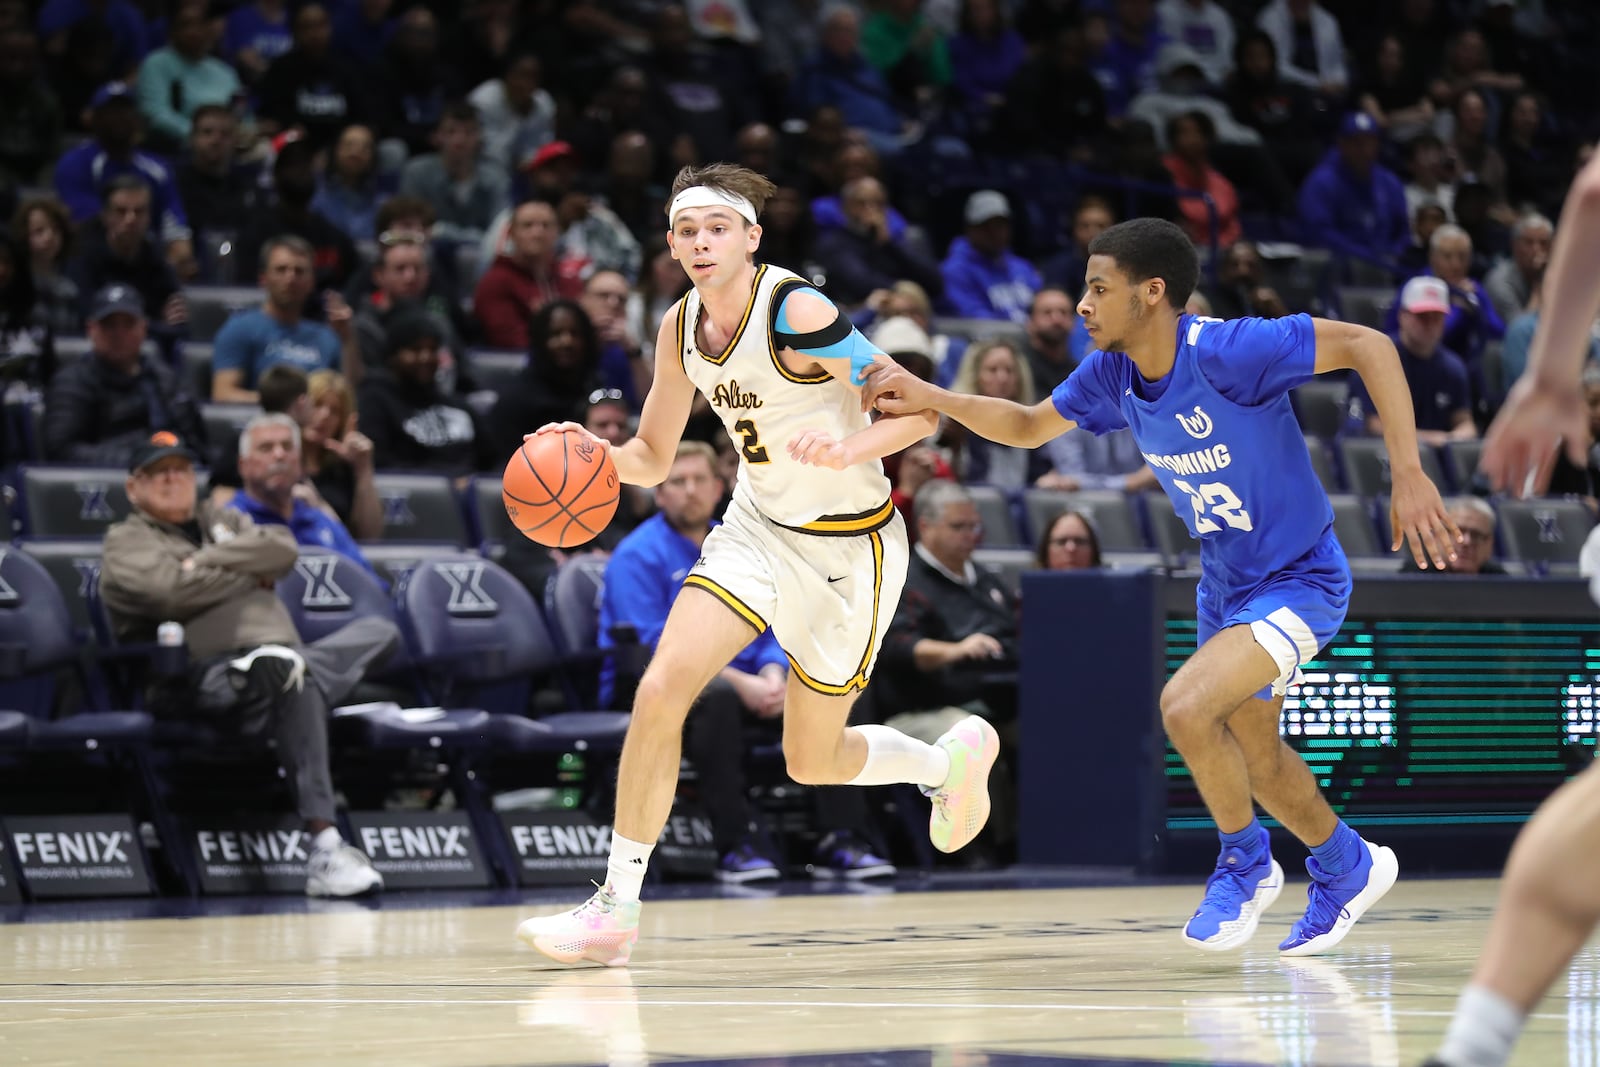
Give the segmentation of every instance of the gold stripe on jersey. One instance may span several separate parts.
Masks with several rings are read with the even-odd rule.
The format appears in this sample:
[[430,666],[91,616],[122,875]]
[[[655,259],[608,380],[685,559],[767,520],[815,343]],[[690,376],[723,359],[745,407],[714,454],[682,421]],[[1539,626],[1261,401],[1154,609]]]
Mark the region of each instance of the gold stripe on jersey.
[[774,336],[778,315],[787,290],[813,287],[802,278],[780,280],[773,288],[769,302],[768,348],[775,368],[784,379],[799,384],[818,384],[832,380],[834,376],[825,370],[816,375],[798,375],[785,366],[781,358]]
[[874,532],[869,535],[873,556],[873,601],[871,621],[866,644],[856,672],[850,680],[841,685],[821,682],[809,676],[791,654],[785,653],[796,678],[809,689],[827,695],[847,695],[856,689],[864,689],[868,683],[867,670],[871,662],[873,651],[878,639],[878,627],[884,572],[884,547],[881,534]]
[[791,531],[826,536],[855,536],[875,532],[890,522],[895,513],[892,498],[878,507],[859,513],[847,515],[827,515],[801,526],[790,526],[771,520],[774,524]]
[[680,368],[684,368],[686,349],[685,325],[687,313],[688,302],[687,295],[679,300],[677,305],[676,326],[676,347],[680,362]]
[[[759,266],[752,283],[745,310],[737,328],[724,349],[718,356],[712,356],[698,349],[698,337],[693,338],[696,349],[704,361],[720,366],[726,361],[738,345],[750,321],[760,290],[762,279],[768,267],[764,264]],[[704,306],[703,302],[700,306],[703,312]],[[695,327],[697,333],[698,322]]]
[[691,586],[701,588],[722,602],[754,628],[758,634],[764,632],[768,627],[766,622],[752,609],[736,596],[713,580],[702,575],[691,575],[684,580],[684,587]]

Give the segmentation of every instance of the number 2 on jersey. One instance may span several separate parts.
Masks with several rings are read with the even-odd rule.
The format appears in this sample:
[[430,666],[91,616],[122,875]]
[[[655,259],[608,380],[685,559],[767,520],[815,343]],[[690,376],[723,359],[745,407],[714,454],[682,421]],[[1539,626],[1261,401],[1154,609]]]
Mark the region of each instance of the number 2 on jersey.
[[741,451],[746,461],[752,464],[760,464],[769,462],[769,456],[765,447],[759,444],[758,430],[754,422],[747,418],[738,420],[734,426],[735,431],[740,434],[743,439]]
[[1227,484],[1219,482],[1202,483],[1197,489],[1182,479],[1175,479],[1173,484],[1189,497],[1194,513],[1196,531],[1200,534],[1218,532],[1223,528],[1213,519],[1220,519],[1230,527],[1243,531],[1253,531],[1253,523],[1242,502]]

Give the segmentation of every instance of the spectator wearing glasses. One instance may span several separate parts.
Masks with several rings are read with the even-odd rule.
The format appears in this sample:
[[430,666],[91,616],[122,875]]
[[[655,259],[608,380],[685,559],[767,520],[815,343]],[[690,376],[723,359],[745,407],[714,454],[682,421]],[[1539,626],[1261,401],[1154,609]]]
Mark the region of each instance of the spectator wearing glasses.
[[602,378],[607,386],[620,390],[631,410],[638,411],[653,379],[653,366],[642,358],[642,344],[631,327],[627,313],[630,291],[627,279],[617,271],[597,270],[586,281],[580,303],[594,325],[600,347],[600,366]]
[[1036,564],[1042,570],[1067,570],[1096,569],[1103,565],[1098,533],[1094,524],[1086,515],[1069,509],[1057,515],[1048,523],[1036,547]]
[[1461,497],[1449,502],[1448,513],[1461,532],[1462,540],[1456,547],[1456,553],[1442,572],[1431,568],[1419,568],[1408,553],[1401,568],[1402,574],[1419,571],[1457,575],[1503,575],[1507,573],[1503,565],[1494,558],[1496,516],[1491,506],[1479,497]]

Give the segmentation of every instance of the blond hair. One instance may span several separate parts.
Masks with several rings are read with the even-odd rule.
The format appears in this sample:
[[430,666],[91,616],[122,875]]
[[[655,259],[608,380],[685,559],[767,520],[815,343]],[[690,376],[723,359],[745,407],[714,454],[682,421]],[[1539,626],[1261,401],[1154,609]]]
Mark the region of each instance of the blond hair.
[[713,446],[705,442],[696,440],[684,440],[679,443],[674,458],[674,463],[688,458],[699,457],[705,459],[713,471],[717,471],[717,458],[716,451]]
[[[341,432],[357,408],[354,393],[345,377],[340,372],[324,369],[312,373],[307,380],[307,397],[313,408],[325,402],[336,408],[339,414],[338,423]],[[319,470],[325,449],[321,443],[307,441],[302,443],[302,453],[308,472]]]
[[1021,404],[1030,405],[1035,402],[1035,384],[1030,366],[1014,340],[1002,336],[972,343],[965,352],[951,387],[952,391],[972,395],[980,395],[978,381],[981,364],[987,355],[999,349],[1008,350],[1012,355],[1016,371],[1017,395],[1009,399]]
[[767,202],[776,190],[774,183],[761,174],[740,165],[718,162],[699,167],[684,167],[677,173],[669,193],[668,204],[684,190],[698,186],[704,186],[739,195],[750,201],[758,217]]

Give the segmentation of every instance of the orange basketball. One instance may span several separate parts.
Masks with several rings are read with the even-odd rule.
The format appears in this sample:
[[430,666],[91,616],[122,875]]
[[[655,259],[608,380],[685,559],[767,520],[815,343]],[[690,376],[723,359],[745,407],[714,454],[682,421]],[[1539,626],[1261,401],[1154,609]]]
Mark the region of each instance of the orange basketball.
[[547,547],[572,548],[590,542],[610,521],[618,506],[620,481],[608,450],[583,433],[570,430],[536,435],[523,443],[505,468],[502,487],[503,501],[513,525],[527,537]]

